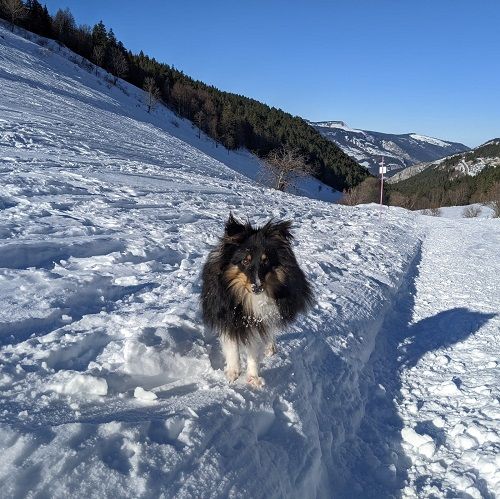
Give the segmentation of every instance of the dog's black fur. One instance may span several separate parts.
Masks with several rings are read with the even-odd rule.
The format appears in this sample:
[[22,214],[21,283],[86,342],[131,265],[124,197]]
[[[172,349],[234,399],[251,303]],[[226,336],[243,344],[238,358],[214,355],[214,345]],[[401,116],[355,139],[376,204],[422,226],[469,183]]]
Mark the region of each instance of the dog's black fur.
[[[270,221],[261,227],[254,227],[249,223],[242,223],[230,214],[224,233],[219,244],[208,256],[201,275],[203,280],[201,298],[204,323],[219,335],[225,335],[241,343],[247,343],[256,335],[265,340],[275,330],[293,321],[299,313],[306,311],[312,303],[312,290],[295,257],[291,244],[293,237],[290,231],[291,221]],[[277,313],[260,315],[259,308],[262,299]]]

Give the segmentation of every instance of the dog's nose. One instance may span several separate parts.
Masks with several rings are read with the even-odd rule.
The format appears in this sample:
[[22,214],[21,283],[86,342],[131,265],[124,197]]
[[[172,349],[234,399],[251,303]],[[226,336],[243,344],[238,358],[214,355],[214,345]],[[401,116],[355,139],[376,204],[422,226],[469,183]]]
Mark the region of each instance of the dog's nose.
[[263,292],[263,287],[260,285],[252,284],[252,292],[255,294],[259,294]]

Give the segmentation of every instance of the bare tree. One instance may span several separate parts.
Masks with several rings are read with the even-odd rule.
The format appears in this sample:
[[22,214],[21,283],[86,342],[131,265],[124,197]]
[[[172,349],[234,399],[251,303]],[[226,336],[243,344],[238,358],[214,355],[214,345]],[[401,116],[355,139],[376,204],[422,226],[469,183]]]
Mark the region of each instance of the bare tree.
[[354,205],[360,204],[360,194],[359,190],[354,187],[352,188],[343,190],[342,196],[339,202],[339,204],[341,204],[351,206],[356,206]]
[[93,49],[93,59],[97,67],[96,68],[96,76],[98,73],[98,67],[103,65],[104,58],[106,50],[104,45],[95,45]]
[[148,107],[148,114],[156,105],[161,97],[160,91],[158,87],[154,78],[152,77],[145,77],[143,88],[146,93],[146,103]]
[[205,117],[203,111],[200,109],[195,113],[194,120],[198,128],[198,138],[201,138],[201,132],[204,122]]
[[373,177],[368,177],[359,184],[350,189],[343,191],[343,195],[339,202],[341,204],[353,206],[353,205],[379,202],[380,196],[380,181]]
[[295,185],[299,178],[314,174],[316,170],[313,165],[307,163],[303,155],[301,155],[297,149],[292,149],[283,145],[282,147],[271,152],[264,160],[264,173],[274,189],[284,191]]
[[6,14],[9,18],[11,23],[11,29],[13,33],[14,27],[16,22],[20,19],[24,18],[27,12],[25,7],[21,0],[0,0],[0,4],[2,8]]
[[500,218],[500,182],[496,182],[489,190],[487,194],[489,201],[489,205],[493,210],[493,218]]
[[392,206],[397,206],[402,207],[407,209],[411,209],[413,208],[412,199],[411,197],[404,195],[401,193],[397,191],[390,192],[389,203]]
[[73,35],[76,29],[76,25],[75,20],[72,14],[68,8],[63,10],[59,8],[53,19],[53,25],[54,29],[58,36],[58,39],[64,43],[67,44],[73,39]]
[[127,74],[128,70],[128,64],[126,59],[123,53],[116,47],[112,47],[111,54],[111,62],[112,70],[114,77],[114,84],[116,85],[118,78],[123,78]]

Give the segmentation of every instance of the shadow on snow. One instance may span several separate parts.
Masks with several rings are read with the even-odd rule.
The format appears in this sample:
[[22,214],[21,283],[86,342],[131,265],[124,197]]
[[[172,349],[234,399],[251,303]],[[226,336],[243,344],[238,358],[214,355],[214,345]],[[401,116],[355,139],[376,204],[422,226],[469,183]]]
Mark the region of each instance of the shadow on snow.
[[[404,426],[398,411],[397,402],[401,397],[401,373],[415,366],[424,355],[435,350],[448,348],[463,341],[476,332],[495,315],[475,311],[461,307],[444,311],[411,325],[416,293],[415,283],[417,279],[420,255],[417,255],[407,279],[407,284],[402,286],[402,290],[391,311],[387,316],[379,333],[373,354],[362,375],[359,385],[366,402],[365,413],[354,441],[348,440],[344,446],[342,454],[343,464],[350,471],[337,489],[338,497],[361,497],[365,498],[400,497],[407,478],[407,470],[411,463],[404,453],[401,443],[401,431]],[[414,428],[418,432],[430,434],[438,446],[444,442],[444,435],[422,424]],[[486,490],[485,497],[491,497]]]

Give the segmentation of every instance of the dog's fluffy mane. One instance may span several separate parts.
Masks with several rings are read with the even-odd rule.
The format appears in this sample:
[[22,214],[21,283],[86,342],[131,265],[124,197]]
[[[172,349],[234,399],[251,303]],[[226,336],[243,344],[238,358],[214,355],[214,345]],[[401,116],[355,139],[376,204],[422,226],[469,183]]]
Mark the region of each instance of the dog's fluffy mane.
[[[265,338],[272,328],[279,328],[293,321],[299,313],[303,312],[311,305],[312,299],[311,288],[295,257],[291,244],[293,237],[290,231],[291,222],[271,220],[261,227],[254,227],[249,222],[243,223],[234,218],[231,214],[226,224],[225,231],[217,247],[209,254],[202,272],[203,283],[201,297],[203,318],[205,323],[219,335],[227,335],[244,343],[248,342],[255,333]],[[265,286],[266,301],[271,303],[276,313],[255,317],[252,312],[253,305],[258,298],[253,294],[244,274],[231,262],[236,251],[242,248],[251,236],[254,243],[276,256],[276,264],[266,276]]]

